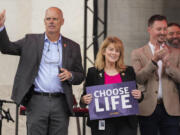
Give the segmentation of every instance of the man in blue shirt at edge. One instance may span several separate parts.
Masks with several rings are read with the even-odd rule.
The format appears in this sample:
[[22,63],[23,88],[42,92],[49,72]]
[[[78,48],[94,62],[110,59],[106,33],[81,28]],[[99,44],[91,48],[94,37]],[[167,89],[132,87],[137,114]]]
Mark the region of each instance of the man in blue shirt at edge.
[[72,108],[73,104],[72,85],[77,85],[81,83],[84,78],[80,48],[78,44],[71,40],[61,35],[60,30],[64,22],[63,15],[62,11],[56,7],[51,7],[46,10],[44,21],[45,25],[45,33],[41,34],[28,34],[22,39],[15,42],[11,42],[8,37],[4,24],[5,20],[5,10],[0,13],[0,49],[2,53],[6,54],[15,55],[19,55],[20,59],[16,75],[14,81],[12,96],[12,98],[17,104],[21,104],[26,105],[27,109],[27,135],[55,135],[59,134],[63,135],[67,135],[68,133],[69,115],[73,114]]

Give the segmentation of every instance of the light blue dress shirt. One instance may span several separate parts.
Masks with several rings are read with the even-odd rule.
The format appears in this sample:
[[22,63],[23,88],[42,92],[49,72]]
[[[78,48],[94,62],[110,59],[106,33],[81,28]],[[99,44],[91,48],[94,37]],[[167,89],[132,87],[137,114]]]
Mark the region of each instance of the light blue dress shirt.
[[0,32],[4,30],[5,26],[1,26],[3,27],[0,27]]
[[62,37],[60,36],[59,40],[56,42],[51,42],[48,38],[46,34],[45,36],[44,43],[44,47],[42,55],[42,59],[41,60],[37,77],[36,76],[34,84],[35,86],[35,91],[42,92],[50,93],[59,92],[64,93],[62,88],[60,79],[58,76],[59,72],[59,68],[62,67]]

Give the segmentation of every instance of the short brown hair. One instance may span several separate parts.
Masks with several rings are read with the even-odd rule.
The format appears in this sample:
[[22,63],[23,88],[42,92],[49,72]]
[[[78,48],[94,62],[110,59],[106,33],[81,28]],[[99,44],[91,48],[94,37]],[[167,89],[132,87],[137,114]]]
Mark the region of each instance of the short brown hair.
[[148,26],[152,26],[153,25],[155,21],[161,21],[165,20],[167,23],[167,18],[165,16],[161,15],[154,15],[150,17],[148,21]]

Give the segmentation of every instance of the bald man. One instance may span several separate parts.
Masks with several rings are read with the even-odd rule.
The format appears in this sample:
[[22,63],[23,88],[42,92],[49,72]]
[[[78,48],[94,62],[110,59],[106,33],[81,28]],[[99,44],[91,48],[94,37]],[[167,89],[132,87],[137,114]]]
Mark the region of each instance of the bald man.
[[80,46],[73,41],[65,37],[60,33],[61,27],[64,23],[63,14],[59,8],[55,7],[51,7],[46,10],[45,15],[44,21],[45,27],[45,33],[39,34],[27,34],[24,38],[19,40],[15,42],[11,42],[8,37],[5,26],[4,27],[5,19],[5,10],[0,13],[0,49],[3,54],[18,55],[20,56],[20,59],[16,75],[14,81],[12,96],[12,98],[18,105],[22,104],[27,107],[27,135],[67,135],[68,133],[69,115],[73,114],[72,108],[73,104],[72,85],[77,85],[81,83],[84,79],[81,56],[80,50]]

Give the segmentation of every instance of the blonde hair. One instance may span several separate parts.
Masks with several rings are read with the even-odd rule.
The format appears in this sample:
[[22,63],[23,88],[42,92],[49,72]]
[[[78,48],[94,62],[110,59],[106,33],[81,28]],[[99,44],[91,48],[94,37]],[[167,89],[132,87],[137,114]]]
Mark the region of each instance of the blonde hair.
[[106,48],[107,48],[112,42],[116,49],[118,49],[120,51],[120,55],[118,60],[115,64],[116,67],[115,68],[120,72],[124,71],[126,68],[125,64],[124,63],[124,49],[122,41],[119,38],[115,37],[107,37],[103,42],[100,47],[96,57],[95,63],[95,67],[99,70],[101,70],[105,68],[105,58],[104,53]]

